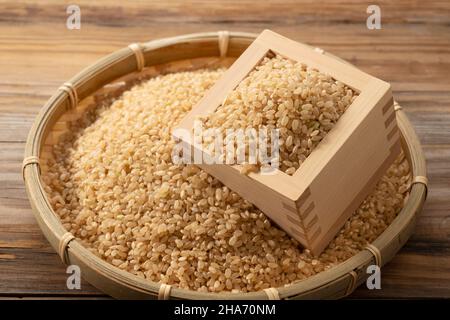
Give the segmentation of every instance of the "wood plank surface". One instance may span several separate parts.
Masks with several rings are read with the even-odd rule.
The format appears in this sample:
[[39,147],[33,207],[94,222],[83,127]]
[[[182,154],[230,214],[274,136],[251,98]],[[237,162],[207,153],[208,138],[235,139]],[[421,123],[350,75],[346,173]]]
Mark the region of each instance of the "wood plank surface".
[[131,43],[187,33],[224,30],[259,32],[267,27],[288,37],[320,47],[350,61],[363,70],[393,84],[394,98],[403,106],[421,139],[427,160],[430,183],[428,199],[418,220],[415,234],[391,263],[382,269],[382,290],[369,290],[362,286],[350,298],[424,298],[439,297],[450,298],[450,1],[377,1],[382,13],[382,30],[368,30],[366,26],[366,8],[371,2],[350,0],[322,1],[190,1],[77,1],[81,9],[81,30],[68,30],[65,26],[67,1],[0,1],[0,297],[54,297],[97,298],[105,295],[83,281],[81,290],[67,290],[65,268],[40,231],[32,215],[20,173],[24,144],[30,127],[38,111],[60,84],[102,56]]

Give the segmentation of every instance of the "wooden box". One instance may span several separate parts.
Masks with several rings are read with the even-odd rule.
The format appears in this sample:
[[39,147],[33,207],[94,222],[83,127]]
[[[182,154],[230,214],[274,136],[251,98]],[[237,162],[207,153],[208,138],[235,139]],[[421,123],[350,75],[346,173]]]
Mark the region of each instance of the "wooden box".
[[[391,89],[389,84],[365,73],[355,67],[303,44],[288,39],[269,30],[264,30],[257,38],[235,62],[199,103],[180,123],[179,128],[192,131],[194,122],[198,116],[214,112],[221,104],[227,96],[269,52],[303,63],[333,77],[357,92],[358,96],[344,113],[331,130],[307,158],[298,170],[291,176],[281,171],[271,175],[258,173],[240,174],[240,165],[213,164],[199,164],[200,167],[259,208],[289,234],[316,255],[320,254],[334,237],[349,217],[371,191],[376,183],[400,152],[400,136],[396,121]],[[190,139],[178,134],[176,129],[173,134],[175,138],[192,147]]]

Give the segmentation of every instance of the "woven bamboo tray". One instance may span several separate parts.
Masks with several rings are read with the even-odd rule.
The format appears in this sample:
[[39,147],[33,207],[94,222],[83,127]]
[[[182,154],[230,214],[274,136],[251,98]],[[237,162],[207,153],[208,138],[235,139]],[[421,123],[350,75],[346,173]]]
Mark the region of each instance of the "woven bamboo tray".
[[84,279],[102,291],[116,298],[131,299],[166,299],[170,298],[183,299],[335,299],[344,297],[365,281],[368,275],[365,271],[369,265],[376,264],[381,267],[389,261],[405,243],[413,231],[416,217],[426,199],[427,187],[425,160],[417,137],[410,123],[400,106],[396,103],[396,116],[401,133],[403,150],[410,164],[413,181],[408,199],[404,207],[392,223],[372,244],[348,260],[330,269],[287,287],[273,288],[263,291],[239,294],[223,293],[202,293],[174,287],[145,280],[115,267],[97,257],[66,231],[50,205],[40,180],[41,170],[46,170],[44,160],[51,155],[51,147],[64,132],[70,128],[70,122],[75,120],[88,109],[116,96],[135,82],[157,74],[204,67],[219,66],[229,66],[248,46],[256,38],[255,34],[235,32],[210,32],[162,39],[141,44],[134,44],[115,52],[82,71],[58,89],[41,110],[36,119],[29,134],[25,149],[25,157],[23,165],[23,175],[28,196],[35,216],[39,225],[49,242],[61,257],[64,263],[78,265],[81,269],[81,274]]

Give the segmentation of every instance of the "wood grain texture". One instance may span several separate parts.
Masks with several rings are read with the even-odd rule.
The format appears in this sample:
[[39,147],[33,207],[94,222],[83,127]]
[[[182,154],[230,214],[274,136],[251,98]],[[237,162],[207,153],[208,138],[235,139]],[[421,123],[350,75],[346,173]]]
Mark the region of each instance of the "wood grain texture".
[[365,25],[367,3],[356,1],[267,1],[263,3],[250,1],[231,2],[213,0],[187,4],[183,1],[157,2],[128,1],[117,4],[101,1],[76,1],[82,12],[82,30],[67,30],[65,26],[67,1],[0,1],[0,265],[0,297],[102,297],[101,293],[84,281],[80,291],[67,290],[65,268],[44,238],[33,217],[25,192],[20,172],[24,144],[29,129],[38,111],[59,85],[79,71],[99,58],[130,43],[186,33],[223,30],[258,32],[267,27],[288,37],[320,47],[349,61],[365,71],[392,84],[394,97],[402,105],[421,139],[428,162],[429,183],[430,191],[424,209],[417,222],[416,232],[401,252],[382,271],[382,290],[368,290],[362,286],[350,297],[355,298],[381,298],[450,297],[450,3],[446,1],[378,1],[382,11],[382,30],[368,30]]

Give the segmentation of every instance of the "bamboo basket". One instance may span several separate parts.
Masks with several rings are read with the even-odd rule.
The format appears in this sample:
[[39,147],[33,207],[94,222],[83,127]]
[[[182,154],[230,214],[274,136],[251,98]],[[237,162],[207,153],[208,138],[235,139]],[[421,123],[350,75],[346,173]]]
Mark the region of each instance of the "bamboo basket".
[[255,34],[222,31],[187,35],[162,39],[140,44],[134,44],[113,53],[80,72],[57,90],[38,114],[29,134],[25,149],[25,157],[22,171],[27,192],[36,219],[46,238],[61,257],[64,263],[78,265],[84,279],[102,291],[116,298],[127,299],[288,299],[335,299],[347,296],[359,285],[367,279],[366,269],[370,265],[376,264],[381,267],[389,261],[405,243],[413,231],[417,214],[420,212],[427,195],[427,185],[425,161],[418,138],[401,107],[396,103],[396,115],[402,138],[402,147],[410,165],[413,179],[408,199],[401,211],[392,223],[372,244],[348,260],[328,270],[286,287],[272,288],[263,291],[237,294],[227,293],[202,293],[145,280],[118,268],[97,257],[66,231],[50,205],[40,179],[41,170],[46,170],[43,160],[50,156],[51,147],[64,132],[70,128],[70,122],[75,120],[90,108],[115,97],[137,81],[162,73],[216,66],[229,66],[251,43],[256,38]]

